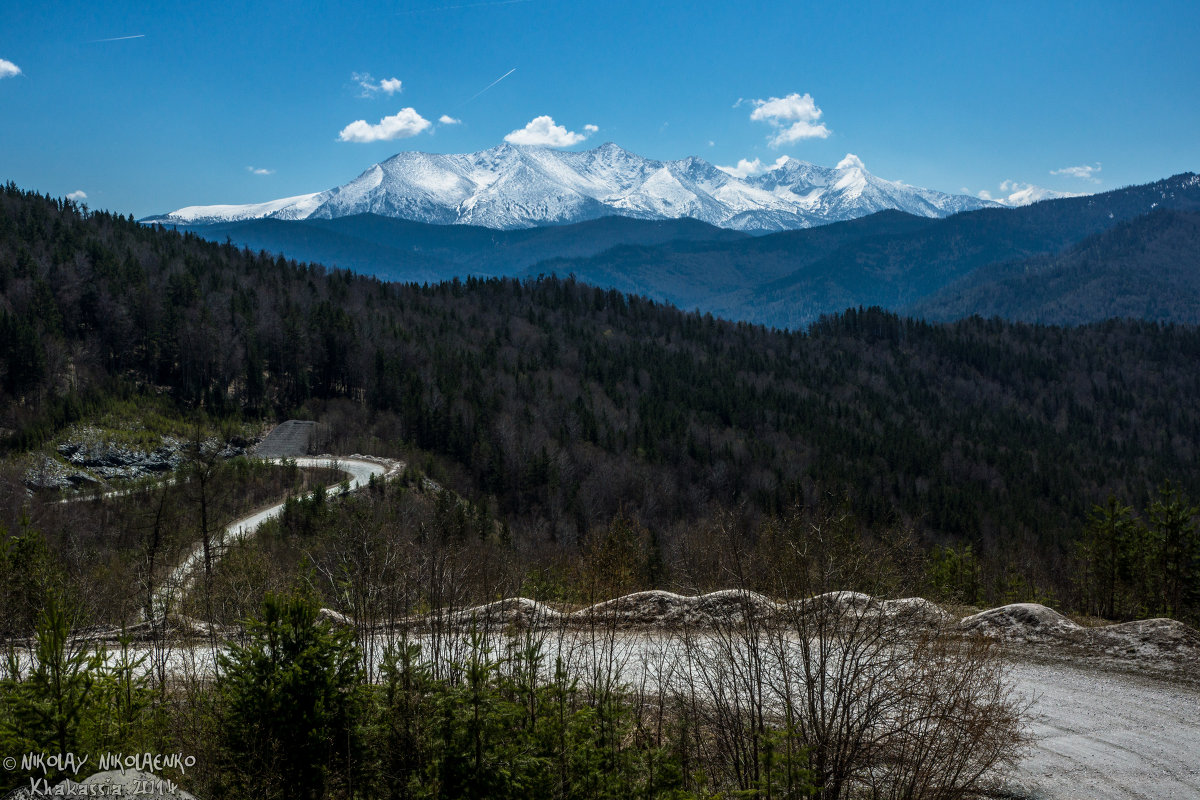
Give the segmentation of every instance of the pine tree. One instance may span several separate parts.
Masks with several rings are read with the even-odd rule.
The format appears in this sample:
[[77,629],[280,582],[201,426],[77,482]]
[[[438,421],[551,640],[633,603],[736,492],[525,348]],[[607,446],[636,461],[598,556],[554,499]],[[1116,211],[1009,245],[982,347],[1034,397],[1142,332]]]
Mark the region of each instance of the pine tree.
[[1139,537],[1139,527],[1133,516],[1132,508],[1121,504],[1114,495],[1110,495],[1104,506],[1095,505],[1088,520],[1083,539],[1079,544],[1079,554],[1086,567],[1084,592],[1088,602],[1103,618],[1114,619],[1121,613],[1120,600],[1127,590],[1135,565],[1136,548]]
[[243,779],[265,798],[322,798],[331,776],[352,783],[358,770],[362,692],[360,657],[350,632],[334,630],[318,619],[318,608],[311,599],[300,595],[285,597],[271,594],[265,598],[260,618],[247,624],[248,643],[230,646],[229,653],[217,656],[221,671],[219,686],[221,702],[227,720],[226,747]]
[[104,649],[89,652],[86,645],[71,641],[71,626],[65,601],[52,591],[38,620],[32,654],[33,664],[29,674],[22,680],[14,676],[5,681],[7,715],[14,730],[7,732],[32,751],[82,754],[88,752],[88,745],[103,712],[100,706],[97,682],[101,675],[105,659]]
[[1149,517],[1158,547],[1158,565],[1161,575],[1162,605],[1167,613],[1177,617],[1182,615],[1189,600],[1195,595],[1200,577],[1200,528],[1196,522],[1200,509],[1189,504],[1177,487],[1167,482],[1160,489],[1158,499],[1151,505]]

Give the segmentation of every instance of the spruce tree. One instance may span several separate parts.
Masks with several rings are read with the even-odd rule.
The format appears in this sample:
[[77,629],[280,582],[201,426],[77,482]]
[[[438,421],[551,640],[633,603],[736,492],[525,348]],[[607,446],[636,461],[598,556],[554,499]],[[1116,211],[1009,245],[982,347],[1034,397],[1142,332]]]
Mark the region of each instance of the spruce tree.
[[335,630],[319,619],[316,603],[301,595],[285,597],[269,594],[264,601],[260,618],[247,623],[248,641],[218,656],[221,673],[219,692],[226,723],[226,747],[234,768],[246,782],[245,786],[266,798],[322,798],[332,778],[352,783],[358,771],[362,709],[362,679],[359,654],[349,631]]

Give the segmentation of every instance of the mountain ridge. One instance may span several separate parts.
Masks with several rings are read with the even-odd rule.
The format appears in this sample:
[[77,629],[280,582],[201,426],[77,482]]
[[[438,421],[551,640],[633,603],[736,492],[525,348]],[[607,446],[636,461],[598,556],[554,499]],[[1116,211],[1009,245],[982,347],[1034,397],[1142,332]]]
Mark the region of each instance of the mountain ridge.
[[[787,328],[803,328],[823,315],[862,305],[916,311],[930,297],[978,271],[980,281],[991,266],[1051,257],[1126,221],[1164,210],[1200,211],[1200,177],[1190,172],[1153,182],[1088,196],[1047,200],[1019,208],[985,208],[937,219],[891,209],[811,228],[752,235],[692,219],[650,220],[614,215],[576,223],[506,230],[469,225],[437,225],[369,214],[288,221],[270,217],[210,225],[178,226],[202,237],[373,275],[389,280],[435,283],[455,277],[534,277],[540,274],[574,275],[587,282],[728,318]],[[1086,308],[1077,304],[1086,294],[1054,288],[1072,301],[1036,318],[1067,325],[1102,318],[1103,307],[1125,316],[1135,309],[1114,299],[1102,302],[1096,292],[1102,286],[1131,286],[1127,280],[1098,281],[1081,274],[1080,280],[1092,283]],[[1174,292],[1168,311],[1151,317],[1182,321],[1194,315],[1178,313],[1194,294]],[[1184,225],[1172,233],[1171,253],[1186,248],[1192,229]],[[1030,297],[1049,273],[1022,280],[1022,293]],[[1146,263],[1153,280],[1183,286]],[[988,313],[986,303],[961,312]],[[1147,283],[1133,293],[1144,297]]]
[[685,309],[700,308],[720,316],[787,328],[804,327],[823,315],[859,305],[901,309],[990,264],[1058,253],[1084,239],[1156,210],[1200,211],[1200,175],[1183,173],[1152,183],[1095,195],[1042,201],[1022,208],[981,209],[934,220],[891,211],[811,229],[781,232],[742,241],[711,243],[698,248],[624,247],[583,258],[560,258],[534,267],[541,271],[575,275],[586,281],[642,293]]
[[925,217],[938,217],[999,204],[966,195],[954,195],[881,179],[867,171],[861,160],[849,153],[836,167],[828,168],[785,157],[761,173],[739,177],[694,155],[670,162],[643,158],[611,142],[580,152],[504,144],[471,154],[436,154],[406,150],[372,166],[347,183],[329,190],[254,204],[190,206],[142,220],[177,225],[205,225],[257,219],[303,220],[337,218],[365,213],[442,225],[472,225],[505,230],[574,223],[611,215],[645,219],[694,219],[720,227],[760,233],[807,228],[894,209]]

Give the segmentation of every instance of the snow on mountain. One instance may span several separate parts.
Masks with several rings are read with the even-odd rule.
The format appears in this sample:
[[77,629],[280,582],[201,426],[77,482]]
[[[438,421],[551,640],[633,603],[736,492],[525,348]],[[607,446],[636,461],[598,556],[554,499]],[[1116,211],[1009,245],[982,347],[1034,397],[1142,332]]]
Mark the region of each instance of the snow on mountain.
[[672,161],[648,160],[610,143],[581,153],[506,144],[472,154],[401,153],[370,168],[349,183],[323,192],[250,205],[191,206],[147,220],[192,225],[260,218],[296,219],[340,217],[368,213],[438,224],[468,224],[507,229],[576,222],[613,215],[652,219],[693,218],[721,227],[763,232],[807,227],[864,216],[885,209],[896,209],[923,216],[938,217],[995,203],[966,195],[952,195],[884,180],[869,173],[859,158],[849,153],[834,169],[782,158],[772,167],[742,178],[695,157]]
[[170,221],[182,224],[204,224],[237,221],[267,217],[274,217],[296,219],[307,217],[314,207],[313,201],[317,196],[317,192],[255,204],[229,205],[190,206],[179,209],[155,220]]
[[992,199],[999,204],[1014,207],[1026,206],[1043,200],[1085,196],[1079,193],[1052,190],[1031,184],[1022,184],[1011,181],[1004,181],[1001,185],[1002,190],[1010,193],[1005,196],[992,198],[988,192],[981,193],[987,199]]

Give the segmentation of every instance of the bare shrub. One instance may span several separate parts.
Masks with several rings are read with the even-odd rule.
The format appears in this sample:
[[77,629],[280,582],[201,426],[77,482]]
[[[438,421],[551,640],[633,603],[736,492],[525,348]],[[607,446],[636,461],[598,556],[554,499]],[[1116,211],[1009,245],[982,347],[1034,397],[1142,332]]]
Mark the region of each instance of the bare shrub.
[[886,570],[889,540],[864,541],[840,517],[796,515],[760,535],[758,575],[768,563],[779,603],[769,610],[743,580],[741,612],[717,618],[711,628],[687,632],[689,675],[682,694],[693,699],[688,708],[705,732],[696,737],[698,754],[716,783],[731,785],[750,796],[802,797],[807,790],[823,800],[864,797],[945,800],[977,796],[991,788],[1003,768],[1016,760],[1027,740],[1023,720],[1028,707],[1014,695],[999,653],[990,641],[966,636],[918,603],[888,603],[868,594],[843,590],[848,586],[898,591],[894,576]]

